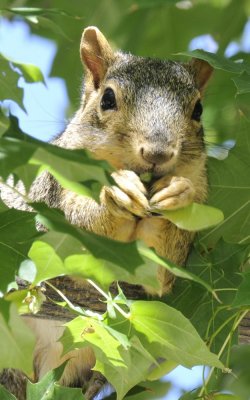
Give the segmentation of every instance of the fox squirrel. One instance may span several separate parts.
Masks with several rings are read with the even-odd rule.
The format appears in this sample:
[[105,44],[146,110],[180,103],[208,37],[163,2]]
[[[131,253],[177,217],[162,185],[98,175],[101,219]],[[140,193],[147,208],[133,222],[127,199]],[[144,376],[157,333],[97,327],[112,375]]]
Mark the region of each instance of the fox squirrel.
[[[201,98],[206,84],[212,73],[212,67],[205,61],[193,59],[187,64],[170,61],[139,57],[121,52],[114,52],[103,34],[95,27],[87,27],[83,33],[80,46],[81,59],[85,67],[85,75],[84,88],[80,107],[64,132],[52,142],[56,145],[70,149],[88,149],[95,158],[108,161],[116,170],[112,175],[116,185],[101,188],[100,204],[91,199],[80,196],[61,187],[48,172],[43,172],[36,180],[31,189],[29,196],[35,201],[44,201],[51,207],[60,208],[71,223],[101,235],[125,242],[139,239],[155,249],[158,254],[167,258],[178,265],[184,265],[194,234],[178,228],[169,221],[153,214],[156,210],[176,209],[186,206],[194,201],[205,202],[207,192],[206,157],[201,120],[202,109]],[[46,372],[60,363],[61,344],[56,342],[63,330],[58,322],[27,318],[27,322],[37,334],[37,344],[34,361],[36,378],[41,378]],[[66,356],[70,359],[65,369],[62,379],[63,384],[71,386],[77,383],[84,387],[88,386],[86,398],[93,398],[102,384],[102,379],[92,377],[92,383],[88,385],[95,360],[91,349],[85,349]],[[158,278],[161,285],[161,293],[167,293],[171,288],[174,278],[164,268],[159,267]],[[143,183],[139,176],[149,171],[153,177],[150,183]],[[20,400],[25,399],[25,394],[15,393],[13,382],[11,388]]]

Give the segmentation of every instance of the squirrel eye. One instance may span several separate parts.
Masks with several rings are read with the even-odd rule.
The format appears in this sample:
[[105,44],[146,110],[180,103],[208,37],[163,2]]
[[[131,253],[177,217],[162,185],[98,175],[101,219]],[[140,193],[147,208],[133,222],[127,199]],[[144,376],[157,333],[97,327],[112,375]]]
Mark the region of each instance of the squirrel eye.
[[102,110],[109,110],[116,109],[116,100],[114,91],[110,88],[106,88],[104,92],[103,96],[101,100],[101,106]]
[[191,118],[194,120],[195,120],[199,122],[200,121],[203,109],[202,105],[200,101],[201,100],[198,100],[195,105]]

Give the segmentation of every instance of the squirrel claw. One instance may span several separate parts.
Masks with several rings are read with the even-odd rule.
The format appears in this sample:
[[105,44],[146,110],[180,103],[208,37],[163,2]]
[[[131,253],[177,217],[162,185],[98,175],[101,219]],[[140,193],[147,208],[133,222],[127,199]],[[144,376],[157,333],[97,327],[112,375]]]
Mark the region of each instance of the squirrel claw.
[[150,201],[151,209],[159,210],[163,210],[172,209],[172,210],[184,207],[192,203],[194,199],[195,191],[192,183],[189,179],[182,177],[173,177],[170,182],[169,186],[165,187],[158,192],[154,194]]

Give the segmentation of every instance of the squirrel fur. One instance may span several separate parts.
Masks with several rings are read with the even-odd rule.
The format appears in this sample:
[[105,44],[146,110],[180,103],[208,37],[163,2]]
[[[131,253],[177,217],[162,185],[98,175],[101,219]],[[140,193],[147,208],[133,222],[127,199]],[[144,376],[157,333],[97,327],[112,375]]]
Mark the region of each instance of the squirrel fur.
[[[212,68],[206,61],[195,59],[185,64],[177,62],[135,56],[118,51],[114,52],[107,40],[96,27],[87,27],[83,33],[80,46],[80,54],[85,70],[84,86],[80,107],[64,132],[52,142],[56,145],[69,149],[87,149],[95,158],[108,161],[115,170],[112,175],[116,185],[102,188],[99,203],[92,199],[86,198],[61,187],[48,172],[43,172],[35,181],[28,196],[35,201],[44,201],[48,206],[61,209],[71,223],[87,230],[121,241],[127,242],[138,239],[143,241],[160,255],[179,265],[183,265],[187,257],[194,235],[178,228],[170,222],[153,214],[159,210],[172,210],[187,206],[194,201],[200,203],[206,200],[207,191],[206,158],[202,125],[200,118],[202,110],[200,102],[206,85],[212,73]],[[40,379],[44,374],[61,363],[61,344],[56,342],[63,330],[59,321],[43,320],[36,318],[26,318],[27,322],[35,332],[37,339],[34,361],[36,379]],[[83,349],[66,355],[70,360],[65,369],[61,383],[70,386],[79,385],[87,389],[86,397],[90,399],[97,393],[103,383],[101,377],[90,372],[95,363],[94,355],[91,349]],[[158,275],[162,294],[170,292],[173,282],[173,276],[165,269],[159,266]],[[151,172],[153,178],[151,183],[143,184],[139,175]],[[13,199],[8,202],[8,196],[3,193],[2,198],[9,205],[13,206]],[[19,397],[12,384],[11,388],[20,400],[25,399],[25,395]],[[18,204],[18,208],[28,209],[26,204]]]

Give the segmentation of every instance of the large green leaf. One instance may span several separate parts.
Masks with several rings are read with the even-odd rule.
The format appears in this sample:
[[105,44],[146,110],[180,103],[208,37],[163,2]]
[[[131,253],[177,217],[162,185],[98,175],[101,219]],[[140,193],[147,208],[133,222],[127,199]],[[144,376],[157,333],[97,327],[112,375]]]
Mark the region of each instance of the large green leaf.
[[[34,166],[40,166],[52,173],[63,186],[71,190],[74,190],[80,194],[89,195],[89,191],[79,183],[92,180],[101,182],[102,185],[109,183],[104,171],[103,166],[110,170],[106,163],[99,161],[95,161],[89,158],[83,150],[70,150],[46,143],[30,137],[22,132],[19,128],[17,118],[11,117],[11,124],[5,133],[4,137],[0,138],[0,153],[1,157],[0,174],[5,178],[13,171],[19,174],[19,177],[25,181],[28,188],[34,177]],[[21,166],[25,166],[24,170],[19,169]],[[32,165],[26,165],[29,161]]]
[[66,258],[65,263],[65,267],[67,274],[80,277],[87,279],[92,279],[96,282],[102,287],[108,289],[111,283],[118,280],[127,281],[131,281],[136,278],[130,276],[129,272],[122,268],[121,268],[114,264],[96,258],[90,254],[84,254],[80,255],[73,255]]
[[197,231],[209,228],[222,222],[224,218],[222,212],[216,208],[201,204],[196,203],[192,203],[192,204],[184,208],[176,210],[169,210],[161,211],[163,210],[156,211],[164,217],[172,222],[181,229],[192,231]]
[[66,324],[66,328],[61,339],[60,339],[64,347],[64,353],[73,349],[90,345],[93,347],[97,359],[94,369],[102,373],[113,386],[116,390],[117,394],[117,399],[122,399],[128,390],[140,382],[146,379],[151,365],[154,364],[154,359],[141,344],[138,338],[133,337],[128,341],[123,339],[119,340],[121,334],[118,332],[112,332],[113,330],[107,327],[100,321],[94,319],[83,317],[77,317],[76,319]]
[[250,221],[248,217],[250,210],[250,186],[249,177],[246,171],[248,171],[250,166],[249,158],[250,144],[249,132],[250,124],[245,118],[241,119],[240,132],[237,137],[237,142],[235,147],[230,152],[229,156],[223,161],[212,159],[209,160],[209,176],[211,189],[209,199],[209,204],[222,209],[225,217],[223,222],[216,226],[206,233],[201,236],[202,241],[210,245],[216,242],[221,235],[229,242],[238,243],[249,243]]
[[237,94],[242,94],[249,93],[250,91],[250,74],[248,74],[244,71],[241,75],[232,78],[233,82],[234,82],[236,87],[237,87]]
[[1,400],[17,400],[15,396],[13,395],[6,389],[1,385],[0,386],[0,392]]
[[135,243],[124,243],[111,240],[106,237],[102,237],[71,225],[58,210],[50,209],[43,204],[33,203],[34,207],[39,213],[37,220],[49,229],[64,233],[71,235],[83,244],[86,249],[92,253],[94,257],[114,263],[126,269],[136,268],[141,265],[143,261],[138,252]]
[[30,376],[33,370],[33,353],[35,341],[34,335],[26,325],[24,321],[18,316],[16,308],[13,303],[10,308],[10,317],[8,325],[1,314],[0,317],[0,351],[1,355],[0,362],[0,369],[5,368],[15,368],[20,369]]
[[146,380],[149,370],[152,365],[152,357],[146,350],[142,345],[137,337],[131,338],[131,347],[128,352],[128,350],[121,349],[120,353],[123,357],[126,368],[119,368],[115,367],[100,356],[100,350],[96,351],[97,359],[95,369],[100,372],[105,376],[115,389],[117,393],[117,400],[121,400],[128,391],[137,384]]
[[128,400],[154,400],[157,398],[165,398],[169,390],[171,385],[169,382],[161,381],[154,382],[150,382],[146,381],[148,382],[142,383],[133,389],[126,395],[125,399]]
[[42,281],[47,280],[54,277],[65,274],[66,272],[64,265],[62,261],[51,246],[44,242],[40,241],[35,241],[32,245],[30,249],[28,254],[29,258],[33,261],[36,266],[36,270],[37,272],[33,284],[36,285]]
[[0,214],[0,251],[1,255],[0,274],[1,277],[0,282],[0,290],[5,291],[9,283],[13,281],[14,279],[20,264],[26,257],[33,239],[39,235],[35,227],[34,214],[32,213],[20,211],[14,209],[10,209],[1,213]]
[[169,360],[176,361],[177,363],[187,367],[191,367],[195,365],[204,365],[214,366],[223,369],[223,365],[215,354],[211,353],[197,332],[188,319],[183,316],[180,312],[169,306],[160,302],[154,302],[137,301],[132,304],[131,309],[131,315],[130,319],[133,327],[136,333],[140,333],[140,337],[143,337],[142,342],[147,349],[156,357],[163,357]]
[[[208,291],[199,286],[195,282],[184,280],[177,280],[172,295],[168,296],[168,304],[182,312],[191,322],[195,327],[203,339],[211,343],[211,349],[216,352],[220,350],[234,323],[234,317],[235,311],[230,307],[235,297],[235,291],[241,282],[241,278],[239,274],[239,269],[246,257],[246,246],[226,243],[222,239],[212,251],[205,252],[203,248],[198,247],[191,253],[187,263],[187,269],[201,278],[213,287],[222,303],[218,303]],[[209,340],[213,338],[212,342]],[[217,332],[216,336],[213,335]]]
[[58,382],[64,370],[65,364],[64,364],[54,370],[50,371],[37,383],[32,383],[28,380],[27,389],[27,400],[60,400],[64,399],[71,400],[84,400],[84,397],[80,388],[76,389],[77,388],[70,388],[59,386]]

